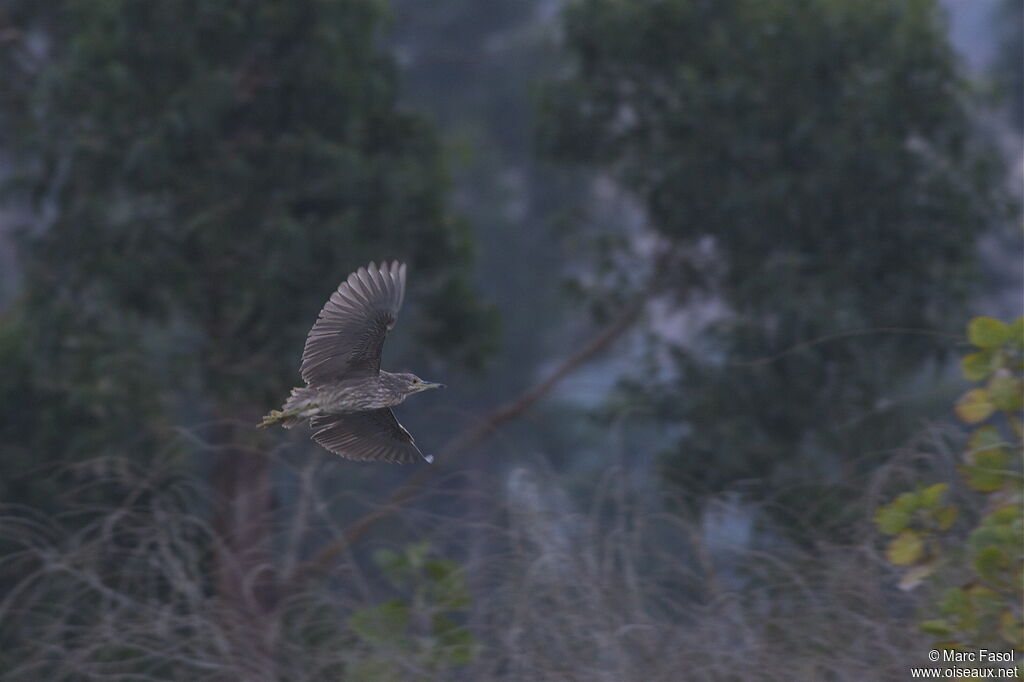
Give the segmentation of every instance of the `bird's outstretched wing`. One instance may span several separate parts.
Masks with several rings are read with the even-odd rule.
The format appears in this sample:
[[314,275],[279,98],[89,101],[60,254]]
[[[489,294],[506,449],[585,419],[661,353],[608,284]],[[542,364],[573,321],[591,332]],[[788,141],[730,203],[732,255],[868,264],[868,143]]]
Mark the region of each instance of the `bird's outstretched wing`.
[[310,422],[314,440],[326,449],[349,459],[360,461],[377,461],[407,463],[423,459],[429,462],[434,458],[423,455],[416,446],[411,435],[397,420],[389,407],[357,413],[337,415],[323,415],[313,417]]
[[317,385],[351,376],[374,375],[379,371],[383,344],[387,333],[394,325],[404,297],[406,274],[406,266],[397,262],[377,267],[374,263],[351,274],[332,295],[321,311],[306,340],[301,366],[301,375],[308,385]]

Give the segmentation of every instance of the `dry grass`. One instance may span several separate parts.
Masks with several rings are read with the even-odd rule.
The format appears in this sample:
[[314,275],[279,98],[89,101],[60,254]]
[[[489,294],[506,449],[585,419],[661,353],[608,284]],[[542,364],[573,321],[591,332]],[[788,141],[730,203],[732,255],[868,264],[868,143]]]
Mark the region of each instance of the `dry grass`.
[[[783,541],[758,510],[725,497],[701,520],[669,512],[646,491],[633,490],[618,470],[608,470],[583,501],[569,498],[564,480],[541,468],[517,468],[501,482],[475,480],[477,494],[459,493],[460,514],[440,514],[445,505],[418,502],[374,542],[394,546],[422,537],[463,565],[474,598],[465,619],[481,646],[470,666],[441,669],[387,647],[370,649],[350,632],[346,622],[351,612],[396,596],[379,578],[364,552],[341,557],[334,576],[280,599],[267,611],[226,603],[215,591],[210,572],[220,541],[210,525],[208,491],[201,481],[151,469],[143,474],[122,461],[92,462],[94,484],[118,491],[118,505],[80,507],[72,517],[42,518],[27,509],[7,509],[0,521],[0,540],[15,550],[0,557],[0,578],[14,578],[0,597],[0,670],[5,680],[353,680],[352,667],[371,658],[387,660],[395,672],[379,679],[643,681],[718,680],[903,680],[929,647],[915,631],[911,598],[898,592],[866,520],[843,544],[809,536],[799,547]],[[288,501],[277,513],[271,564],[258,569],[286,579],[320,541],[341,535],[338,511],[361,501],[325,491],[322,473],[337,461],[304,457],[301,466],[278,460],[278,483]],[[866,487],[864,510],[874,505],[878,487]]]

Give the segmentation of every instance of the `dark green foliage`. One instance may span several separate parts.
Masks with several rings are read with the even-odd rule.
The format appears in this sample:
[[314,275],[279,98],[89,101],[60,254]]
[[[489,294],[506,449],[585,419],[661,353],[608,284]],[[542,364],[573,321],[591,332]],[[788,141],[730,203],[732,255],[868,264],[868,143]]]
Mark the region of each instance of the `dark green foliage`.
[[[155,400],[180,423],[207,411],[246,418],[278,400],[297,379],[297,360],[305,335],[325,299],[349,271],[372,260],[397,258],[409,261],[412,286],[405,314],[425,353],[478,367],[490,342],[492,319],[466,286],[471,247],[468,232],[446,212],[443,201],[446,184],[436,138],[424,120],[398,110],[392,59],[376,44],[383,8],[373,0],[147,2],[140,0],[64,2],[50,19],[51,58],[21,95],[35,113],[17,151],[26,171],[11,184],[35,199],[46,224],[25,236],[26,302],[22,314],[33,382],[47,381],[64,395],[79,395],[88,380],[105,384],[108,393],[87,395],[84,410],[108,410],[99,420],[139,430],[148,426],[137,408]],[[65,424],[67,442],[82,443],[76,423]]]
[[[896,445],[913,417],[891,408],[912,390],[913,377],[942,357],[946,344],[927,331],[947,331],[974,278],[974,240],[992,221],[993,157],[980,152],[964,109],[962,87],[935,3],[927,0],[810,1],[586,0],[572,3],[566,15],[566,42],[576,61],[572,75],[548,88],[542,142],[554,158],[601,167],[640,201],[670,263],[657,292],[674,308],[699,292],[719,298],[726,314],[691,345],[668,342],[677,379],[653,387],[649,378],[633,383],[631,395],[651,404],[662,418],[686,424],[686,433],[665,461],[668,478],[689,485],[719,487],[739,479],[807,474],[810,465],[817,479],[839,476],[856,457]],[[924,330],[925,334],[874,333],[830,338],[848,331],[896,328]]]

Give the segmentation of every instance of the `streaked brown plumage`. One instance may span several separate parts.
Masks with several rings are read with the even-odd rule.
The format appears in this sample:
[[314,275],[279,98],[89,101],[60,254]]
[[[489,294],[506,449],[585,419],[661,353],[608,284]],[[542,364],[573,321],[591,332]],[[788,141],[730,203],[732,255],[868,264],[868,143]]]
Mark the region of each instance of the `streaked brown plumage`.
[[329,450],[350,459],[364,461],[410,462],[422,458],[429,462],[432,458],[421,453],[408,431],[401,426],[390,408],[412,394],[443,385],[424,381],[411,374],[394,374],[380,370],[382,347],[387,334],[394,325],[404,298],[406,266],[397,262],[377,267],[374,263],[349,275],[327,301],[307,338],[301,362],[301,374],[307,385],[294,389],[281,411],[271,411],[258,426],[265,427],[279,423],[288,429],[309,418],[315,441]]

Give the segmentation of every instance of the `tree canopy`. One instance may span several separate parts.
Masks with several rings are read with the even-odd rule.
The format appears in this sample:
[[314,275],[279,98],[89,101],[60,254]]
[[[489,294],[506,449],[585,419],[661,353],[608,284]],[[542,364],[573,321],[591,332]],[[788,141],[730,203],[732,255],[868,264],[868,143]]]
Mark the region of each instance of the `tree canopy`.
[[[570,4],[565,19],[565,43],[575,62],[570,74],[547,87],[541,142],[552,158],[598,168],[637,200],[669,265],[659,278],[656,294],[674,311],[698,293],[718,299],[726,313],[690,343],[662,334],[675,377],[666,381],[635,380],[631,394],[686,430],[665,461],[668,475],[679,482],[715,486],[827,462],[833,452],[842,455],[824,468],[833,475],[857,456],[891,441],[898,420],[890,410],[915,374],[939,360],[949,344],[929,334],[954,328],[973,277],[975,241],[998,213],[993,196],[993,156],[983,153],[966,111],[963,86],[935,3],[927,0],[810,1],[582,0]],[[636,234],[617,246],[624,253],[635,247]],[[826,340],[857,330],[875,333]],[[921,333],[891,335],[892,327]]]
[[[493,316],[468,288],[471,236],[445,206],[446,178],[435,133],[423,119],[398,108],[393,58],[378,45],[383,7],[370,0],[149,2],[117,0],[108,3],[60,3],[44,23],[50,46],[37,74],[9,96],[22,105],[24,133],[9,150],[24,162],[8,188],[34,200],[42,225],[23,236],[26,290],[10,316],[20,327],[4,347],[34,368],[23,375],[5,376],[4,392],[19,397],[30,419],[42,420],[57,395],[72,412],[58,422],[106,429],[102,443],[121,447],[144,430],[148,411],[183,424],[207,414],[247,418],[277,401],[297,379],[297,360],[303,339],[324,300],[349,271],[374,259],[408,260],[414,282],[403,325],[413,333],[424,356],[478,367],[492,337]],[[47,430],[10,423],[6,430],[38,436]],[[37,453],[43,443],[20,444]],[[83,443],[65,431],[64,442]]]

